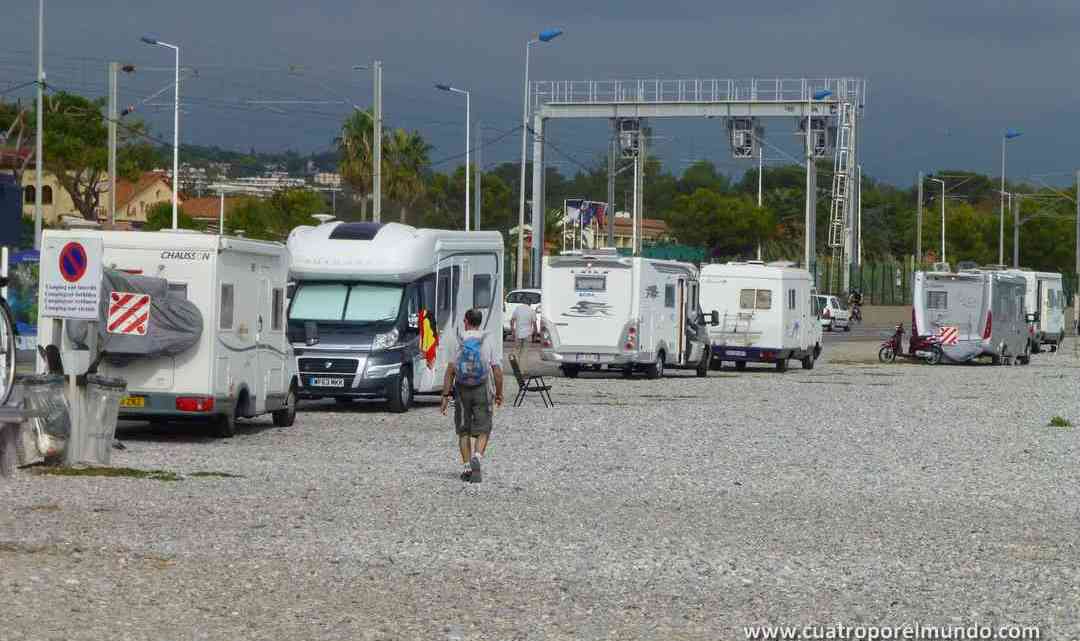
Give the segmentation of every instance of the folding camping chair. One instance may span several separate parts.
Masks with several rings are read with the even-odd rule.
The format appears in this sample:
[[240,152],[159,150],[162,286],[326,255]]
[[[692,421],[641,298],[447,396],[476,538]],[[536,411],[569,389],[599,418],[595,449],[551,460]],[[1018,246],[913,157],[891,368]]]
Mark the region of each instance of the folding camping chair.
[[519,364],[515,355],[510,355],[509,359],[511,367],[518,385],[518,391],[513,404],[514,407],[520,407],[522,404],[528,392],[535,392],[539,394],[546,408],[555,406],[550,395],[551,386],[547,385],[542,376],[536,375],[530,375],[526,378],[522,373]]

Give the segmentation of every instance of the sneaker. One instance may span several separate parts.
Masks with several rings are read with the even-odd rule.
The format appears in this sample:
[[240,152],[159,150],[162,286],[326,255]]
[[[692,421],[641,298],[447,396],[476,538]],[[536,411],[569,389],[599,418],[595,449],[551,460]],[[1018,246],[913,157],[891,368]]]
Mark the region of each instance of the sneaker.
[[461,473],[460,476],[461,481],[466,482],[470,482],[472,473],[471,470],[466,470]]
[[479,457],[473,455],[470,460],[471,472],[469,478],[469,482],[474,483],[480,483],[482,480],[482,474],[481,461]]

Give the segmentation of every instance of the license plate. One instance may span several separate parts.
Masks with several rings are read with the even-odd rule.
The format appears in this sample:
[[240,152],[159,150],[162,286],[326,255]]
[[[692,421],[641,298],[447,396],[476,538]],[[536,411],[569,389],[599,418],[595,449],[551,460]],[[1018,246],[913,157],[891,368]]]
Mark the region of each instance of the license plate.
[[580,362],[595,362],[599,361],[599,354],[578,354],[577,359]]
[[728,355],[735,356],[741,356],[745,357],[747,355],[745,351],[741,350],[726,350],[726,354]]
[[345,378],[313,377],[311,377],[309,382],[310,385],[314,387],[338,387],[343,388],[345,385]]
[[120,407],[135,408],[141,408],[145,407],[145,397],[137,396],[128,396],[120,400]]

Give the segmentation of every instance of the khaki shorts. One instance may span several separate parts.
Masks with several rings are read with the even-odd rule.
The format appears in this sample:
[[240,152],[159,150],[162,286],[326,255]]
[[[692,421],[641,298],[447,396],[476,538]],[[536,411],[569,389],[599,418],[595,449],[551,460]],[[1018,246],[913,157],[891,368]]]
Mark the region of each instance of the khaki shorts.
[[455,389],[456,401],[454,415],[455,419],[455,430],[458,435],[467,435],[476,436],[490,433],[492,428],[492,408],[489,394],[488,385],[485,383],[477,386],[456,385]]

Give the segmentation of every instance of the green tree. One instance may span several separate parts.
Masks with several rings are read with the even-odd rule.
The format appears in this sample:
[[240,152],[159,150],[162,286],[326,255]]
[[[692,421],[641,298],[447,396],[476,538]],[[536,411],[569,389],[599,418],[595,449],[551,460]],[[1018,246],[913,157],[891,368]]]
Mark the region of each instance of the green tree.
[[374,181],[372,169],[373,165],[373,129],[374,119],[373,110],[355,110],[344,122],[341,135],[337,140],[338,150],[340,155],[339,170],[343,180],[360,200],[362,218],[366,218],[368,197],[372,194]]
[[[171,202],[161,202],[153,204],[147,213],[147,219],[142,228],[143,231],[151,231],[168,230],[172,228],[172,207]],[[182,229],[198,230],[203,231],[206,227],[185,213],[181,205],[177,211],[178,227]]]
[[699,188],[689,195],[677,197],[670,222],[673,234],[681,243],[707,248],[714,257],[734,258],[751,256],[755,252],[758,243],[766,240],[776,227],[771,212],[765,208],[758,208],[748,196],[726,196],[707,189]]
[[[92,101],[77,95],[61,92],[45,99],[46,118],[44,142],[45,164],[56,176],[59,183],[69,193],[76,208],[83,217],[89,220],[96,220],[102,192],[107,185],[107,124],[102,114],[102,100]],[[157,160],[157,151],[140,139],[145,129],[141,123],[133,121],[120,128],[118,152],[118,174],[132,180],[136,180],[140,172],[151,168]]]
[[418,132],[409,132],[403,129],[396,129],[385,137],[382,166],[387,197],[400,207],[400,222],[405,223],[409,208],[413,207],[423,196],[426,190],[424,172],[429,162],[429,154],[431,147]]
[[318,224],[312,214],[325,212],[325,202],[321,194],[305,189],[290,189],[276,192],[268,199],[245,198],[228,213],[225,222],[225,229],[227,234],[234,234],[242,230],[246,237],[266,240],[283,241],[287,239],[289,233],[297,226]]

